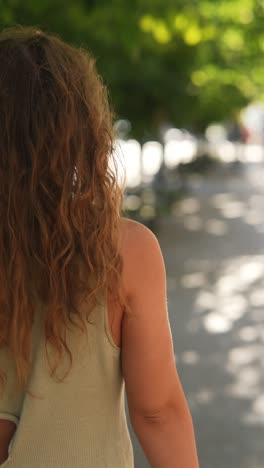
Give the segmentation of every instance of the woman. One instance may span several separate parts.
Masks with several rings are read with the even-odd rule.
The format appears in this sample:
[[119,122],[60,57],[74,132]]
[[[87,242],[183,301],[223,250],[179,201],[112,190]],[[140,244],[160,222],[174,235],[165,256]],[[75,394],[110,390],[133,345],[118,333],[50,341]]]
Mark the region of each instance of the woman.
[[159,244],[153,233],[144,225],[121,216],[123,189],[117,182],[112,121],[105,88],[95,69],[95,60],[86,50],[66,44],[58,36],[29,27],[16,26],[5,30],[0,34],[0,192],[1,225],[0,230],[0,285],[0,356],[1,386],[0,409],[0,466],[11,468],[79,468],[83,467],[110,468],[132,468],[134,464],[133,451],[126,420],[124,404],[124,387],[126,392],[132,426],[152,467],[173,468],[197,468],[198,464],[192,420],[176,369],[166,301],[166,272]]

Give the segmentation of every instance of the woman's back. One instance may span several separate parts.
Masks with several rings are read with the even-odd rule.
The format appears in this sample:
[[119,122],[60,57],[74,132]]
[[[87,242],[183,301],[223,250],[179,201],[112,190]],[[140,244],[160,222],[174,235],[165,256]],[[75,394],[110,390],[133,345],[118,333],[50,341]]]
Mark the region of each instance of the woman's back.
[[[121,252],[124,261],[123,280],[126,293],[133,315],[128,318],[118,311],[114,327],[109,326],[115,313],[113,307],[109,311],[109,298],[103,298],[102,305],[96,308],[89,319],[93,324],[87,324],[87,335],[79,335],[76,329],[68,331],[67,340],[73,352],[73,365],[68,377],[61,383],[56,382],[49,376],[44,344],[42,311],[40,303],[33,329],[32,340],[32,367],[28,389],[41,398],[36,400],[28,395],[15,393],[16,379],[8,358],[1,353],[1,365],[8,363],[9,383],[4,397],[0,402],[0,418],[15,418],[18,425],[11,446],[8,464],[9,468],[39,467],[72,467],[75,459],[75,467],[87,467],[132,468],[134,464],[132,446],[127,427],[124,404],[124,388],[126,388],[130,418],[137,434],[139,421],[158,418],[167,409],[177,405],[179,411],[184,410],[185,400],[176,372],[173,348],[167,312],[165,267],[159,244],[153,233],[142,224],[122,217]],[[61,377],[67,369],[67,365],[60,370]],[[118,335],[122,338],[118,346],[117,339]]]
[[[23,392],[17,392],[17,381],[12,360],[4,352],[0,350],[0,364],[8,373],[8,382],[3,397],[0,401],[0,418],[16,422],[17,428],[10,445],[8,464],[10,468],[43,468],[48,466],[52,468],[92,467],[103,468],[130,468],[134,467],[133,450],[127,426],[124,403],[124,383],[120,363],[121,358],[120,349],[114,342],[111,335],[106,297],[101,297],[101,301],[89,316],[86,333],[82,334],[74,328],[68,328],[65,339],[72,352],[72,369],[63,382],[56,382],[50,375],[45,351],[44,330],[44,306],[40,303],[36,303],[34,323],[32,331],[32,363],[29,380],[29,391],[33,393],[34,398]],[[65,360],[57,375],[62,378],[67,371],[69,362]]]

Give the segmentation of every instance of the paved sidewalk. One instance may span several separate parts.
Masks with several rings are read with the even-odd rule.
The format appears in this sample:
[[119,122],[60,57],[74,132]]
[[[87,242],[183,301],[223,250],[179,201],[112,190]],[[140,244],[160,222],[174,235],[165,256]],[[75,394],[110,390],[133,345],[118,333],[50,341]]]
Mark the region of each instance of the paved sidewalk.
[[[168,305],[177,367],[193,418],[200,463],[200,468],[264,468],[264,250],[264,166],[251,164],[235,170],[226,169],[202,178],[193,175],[190,183],[191,191],[186,198],[174,206],[172,216],[163,219],[157,234],[165,260],[167,275]],[[149,466],[129,424],[135,452],[135,468],[145,468]]]

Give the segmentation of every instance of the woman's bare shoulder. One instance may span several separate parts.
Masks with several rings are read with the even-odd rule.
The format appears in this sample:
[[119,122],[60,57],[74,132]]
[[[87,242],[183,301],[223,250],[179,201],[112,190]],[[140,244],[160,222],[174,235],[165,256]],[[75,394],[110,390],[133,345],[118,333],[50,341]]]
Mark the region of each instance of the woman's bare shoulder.
[[137,221],[126,218],[122,218],[122,231],[121,235],[122,239],[121,244],[121,252],[123,259],[123,274],[125,289],[128,297],[129,297],[134,286],[137,281],[139,269],[142,275],[145,267],[144,264],[153,260],[153,267],[155,267],[155,258],[161,254],[161,252],[158,240],[154,233],[145,225]]
[[121,224],[123,232],[129,231],[132,229],[137,230],[135,229],[139,229],[144,225],[141,223],[132,219],[124,217],[122,217],[121,220]]
[[137,221],[128,218],[122,217],[121,220],[121,234],[123,242],[131,242],[129,243],[137,242],[142,239],[146,237],[155,237],[154,233],[145,225]]

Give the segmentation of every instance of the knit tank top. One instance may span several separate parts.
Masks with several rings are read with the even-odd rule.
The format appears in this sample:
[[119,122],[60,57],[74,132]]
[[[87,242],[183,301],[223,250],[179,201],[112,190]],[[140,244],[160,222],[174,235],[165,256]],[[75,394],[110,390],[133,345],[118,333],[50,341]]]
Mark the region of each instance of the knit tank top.
[[[29,383],[29,389],[37,398],[18,390],[14,364],[6,351],[0,349],[0,366],[7,374],[8,379],[4,392],[0,397],[0,419],[7,419],[15,422],[17,427],[9,446],[9,455],[7,460],[0,464],[1,468],[134,468],[133,450],[127,424],[124,400],[124,383],[120,362],[120,348],[113,342],[108,321],[107,302],[106,298],[102,298],[90,314],[89,321],[86,325],[87,333],[82,334],[75,326],[66,330],[66,340],[72,353],[72,368],[62,383],[50,376],[45,347],[43,314],[36,312],[32,332],[32,360]],[[63,363],[56,369],[56,375],[63,377],[69,368],[69,359],[66,354]]]

